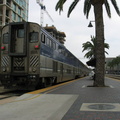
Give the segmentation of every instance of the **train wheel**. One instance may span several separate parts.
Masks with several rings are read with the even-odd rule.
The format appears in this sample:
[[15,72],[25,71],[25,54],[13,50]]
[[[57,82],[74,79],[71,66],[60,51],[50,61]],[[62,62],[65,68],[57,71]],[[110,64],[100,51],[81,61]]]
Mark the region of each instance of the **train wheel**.
[[35,89],[39,89],[42,88],[42,83],[40,79],[35,88]]
[[49,77],[47,78],[42,78],[42,88],[45,88],[49,86],[55,85],[57,82],[57,78],[55,77]]
[[46,88],[47,87],[47,83],[45,82],[47,82],[46,78],[42,78],[42,84],[41,82],[42,88]]

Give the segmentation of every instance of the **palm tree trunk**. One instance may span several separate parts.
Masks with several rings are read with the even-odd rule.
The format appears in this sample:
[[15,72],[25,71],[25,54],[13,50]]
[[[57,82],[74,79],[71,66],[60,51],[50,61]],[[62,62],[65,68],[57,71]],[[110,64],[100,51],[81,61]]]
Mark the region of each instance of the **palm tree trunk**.
[[95,4],[92,6],[94,6],[95,20],[95,24],[96,28],[95,26],[96,34],[96,48],[95,46],[96,51],[95,49],[96,64],[95,75],[96,73],[95,77],[94,86],[96,86],[100,87],[105,86],[104,81],[105,66],[105,62],[104,47],[104,31],[103,18],[103,14],[102,5],[104,4],[100,3]]

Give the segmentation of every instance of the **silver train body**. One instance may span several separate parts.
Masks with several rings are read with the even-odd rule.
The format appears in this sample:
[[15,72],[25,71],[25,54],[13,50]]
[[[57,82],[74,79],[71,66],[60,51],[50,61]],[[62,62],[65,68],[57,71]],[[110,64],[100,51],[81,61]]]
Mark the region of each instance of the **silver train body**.
[[54,38],[46,31],[40,26],[38,24],[29,22],[21,22],[17,23],[11,23],[3,27],[2,31],[1,46],[1,59],[0,61],[1,79],[0,79],[2,84],[5,88],[14,89],[19,89],[23,90],[26,89],[30,89],[30,90],[38,88],[42,86],[43,87],[65,81],[73,79],[87,75],[89,71],[87,67],[80,61],[69,51]]

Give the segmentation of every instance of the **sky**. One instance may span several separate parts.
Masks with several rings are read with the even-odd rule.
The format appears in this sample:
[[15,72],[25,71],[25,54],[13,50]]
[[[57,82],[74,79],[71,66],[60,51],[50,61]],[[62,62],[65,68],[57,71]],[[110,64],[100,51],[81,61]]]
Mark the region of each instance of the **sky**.
[[[83,12],[83,10],[84,0],[81,0],[75,8],[68,19],[67,14],[67,12],[70,5],[73,0],[68,0],[65,4],[63,8],[63,12],[59,13],[59,11],[55,11],[55,7],[58,0],[43,0],[43,4],[46,8],[47,11],[53,20],[53,22],[50,18],[46,13],[47,12],[44,12],[43,23],[43,27],[47,25],[45,24],[48,24],[48,26],[54,25],[57,29],[58,30],[62,32],[65,32],[66,36],[66,40],[65,44],[64,44],[67,49],[71,52],[85,64],[89,60],[83,57],[87,51],[83,52],[82,53],[83,47],[82,49],[82,44],[88,41],[90,41],[91,35],[94,36],[95,36],[95,22],[92,22],[93,27],[91,28],[88,27],[88,25],[90,21],[94,21],[94,17],[93,6],[91,9],[88,19],[86,19],[86,17]],[[111,9],[111,13],[112,17],[110,18],[108,18],[104,5],[103,6],[104,25],[105,41],[105,43],[108,43],[110,47],[111,48],[107,49],[105,50],[110,54],[105,56],[108,57],[115,57],[119,55],[120,55],[120,16],[118,16],[112,5],[110,0],[108,0],[110,4]],[[39,24],[40,24],[41,20],[41,9],[39,5],[40,4],[37,4],[36,0],[29,0],[29,17],[28,21],[31,22],[35,22]],[[118,0],[117,1],[117,3],[120,9],[120,1]]]

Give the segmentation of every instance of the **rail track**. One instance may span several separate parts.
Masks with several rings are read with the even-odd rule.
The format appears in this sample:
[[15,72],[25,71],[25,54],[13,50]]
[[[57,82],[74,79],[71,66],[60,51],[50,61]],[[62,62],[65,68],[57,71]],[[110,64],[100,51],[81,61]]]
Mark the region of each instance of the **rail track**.
[[17,91],[19,90],[14,90],[4,89],[1,85],[0,88],[0,105],[3,104],[8,103],[12,101],[19,96],[20,96],[25,93],[29,91],[19,91],[21,90]]

